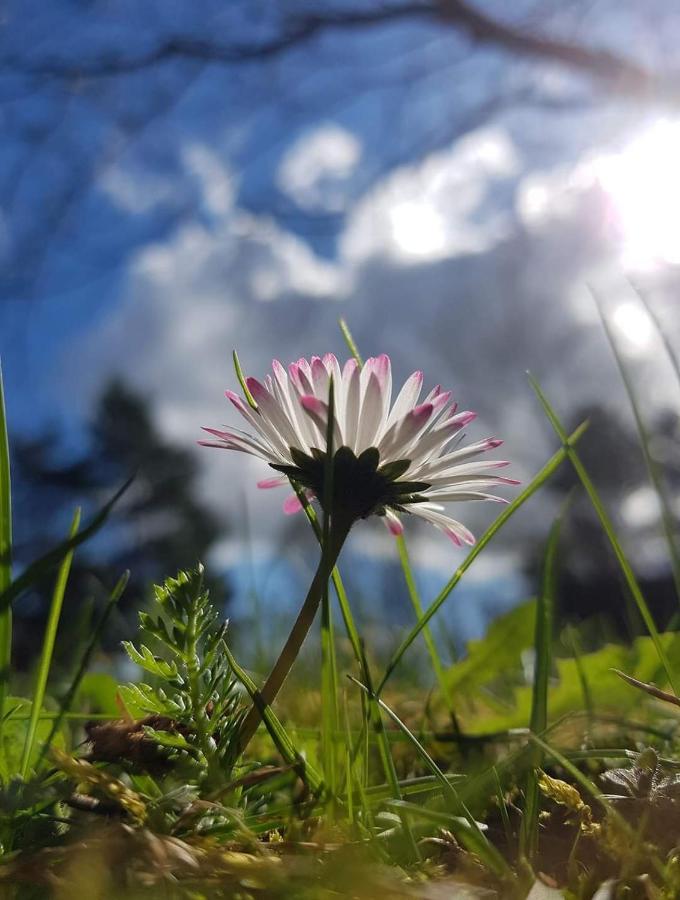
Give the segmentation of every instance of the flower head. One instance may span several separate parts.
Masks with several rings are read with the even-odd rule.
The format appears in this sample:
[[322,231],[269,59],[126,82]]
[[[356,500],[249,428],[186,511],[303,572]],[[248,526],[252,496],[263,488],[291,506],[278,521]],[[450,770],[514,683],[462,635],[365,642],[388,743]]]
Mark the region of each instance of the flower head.
[[[352,357],[341,367],[333,353],[299,360],[286,369],[274,359],[273,376],[267,375],[263,384],[251,376],[245,383],[256,408],[230,390],[226,395],[250,426],[250,430],[204,428],[217,440],[201,441],[202,445],[242,451],[261,458],[282,475],[259,482],[259,487],[266,488],[287,484],[290,479],[303,487],[308,498],[330,505],[333,517],[339,515],[349,522],[375,514],[383,517],[393,535],[403,531],[399,513],[411,513],[428,521],[448,535],[457,544],[474,542],[474,537],[465,526],[445,514],[443,503],[471,500],[505,501],[486,491],[493,486],[518,482],[490,473],[508,464],[504,461],[477,459],[503,442],[490,438],[461,447],[464,427],[475,418],[475,413],[458,410],[449,393],[437,386],[420,402],[424,374],[415,371],[406,381],[392,404],[391,360],[385,354],[369,359],[361,369]],[[328,422],[331,378],[334,416],[331,429]],[[295,495],[283,506],[288,512],[300,507]],[[332,455],[332,471],[327,462],[328,446]],[[330,472],[332,486],[324,484]]]

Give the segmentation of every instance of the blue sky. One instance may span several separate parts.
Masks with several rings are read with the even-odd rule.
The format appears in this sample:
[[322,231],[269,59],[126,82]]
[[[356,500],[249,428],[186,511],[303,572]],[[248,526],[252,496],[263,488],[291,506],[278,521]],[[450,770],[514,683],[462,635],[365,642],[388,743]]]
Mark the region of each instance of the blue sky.
[[[272,40],[312,7],[304,3],[202,2],[171,0],[104,4],[19,0],[6,4],[0,77],[0,255],[5,273],[0,301],[0,340],[12,430],[37,433],[50,422],[65,426],[75,444],[103,384],[118,372],[153,399],[158,425],[170,438],[192,446],[201,426],[229,420],[222,390],[234,384],[228,358],[235,345],[250,372],[263,373],[273,356],[286,360],[330,349],[343,352],[335,319],[345,314],[365,354],[388,352],[401,376],[422,367],[429,381],[453,386],[462,404],[481,413],[476,432],[501,435],[518,477],[529,478],[555,446],[526,385],[525,370],[535,370],[565,415],[594,400],[625,409],[625,400],[585,285],[595,283],[616,319],[622,344],[653,409],[672,401],[674,385],[653,333],[648,334],[625,276],[630,273],[643,282],[670,332],[679,333],[676,263],[666,243],[641,247],[632,224],[640,207],[628,188],[654,168],[655,145],[636,167],[632,146],[664,120],[677,140],[672,111],[657,101],[633,99],[592,78],[493,46],[474,44],[461,31],[421,17],[351,30],[329,28],[273,57],[224,63],[218,53]],[[545,3],[513,3],[513,23],[580,44],[620,53],[662,74],[680,34],[680,18],[666,2]],[[236,502],[227,485],[262,476],[255,465],[203,450],[205,496],[222,505]],[[278,513],[280,499],[249,494],[262,554],[282,529]],[[550,507],[541,501],[508,539],[510,548],[548,528]],[[177,54],[146,65],[137,63],[178,39],[208,48],[205,59]],[[452,550],[423,541],[423,553],[445,568]],[[612,157],[627,161],[613,194],[606,192]],[[653,221],[670,217],[671,191],[647,211]],[[509,16],[507,4],[480,1],[479,7],[500,18]],[[495,511],[479,508],[469,513],[478,531]],[[225,563],[240,551],[229,537],[218,554]]]

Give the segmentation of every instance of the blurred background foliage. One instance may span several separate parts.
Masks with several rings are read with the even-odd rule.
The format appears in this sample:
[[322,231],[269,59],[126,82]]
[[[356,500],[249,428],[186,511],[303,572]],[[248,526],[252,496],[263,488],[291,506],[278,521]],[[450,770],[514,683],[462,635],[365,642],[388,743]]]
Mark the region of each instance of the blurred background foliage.
[[[69,591],[69,627],[83,630],[122,569],[131,569],[131,582],[108,639],[112,648],[152,582],[203,558],[219,601],[229,610],[255,658],[296,604],[313,564],[313,545],[299,521],[280,515],[280,498],[253,488],[263,473],[252,461],[195,448],[201,425],[227,420],[222,391],[235,385],[228,354],[237,345],[248,371],[262,375],[271,361],[343,348],[335,320],[346,315],[364,353],[389,352],[399,376],[422,367],[430,384],[440,381],[480,414],[473,433],[505,437],[513,474],[526,482],[554,449],[554,439],[526,384],[525,369],[535,371],[569,423],[592,421],[582,445],[583,456],[621,532],[661,625],[675,613],[665,543],[629,406],[587,285],[595,289],[641,398],[652,449],[668,489],[676,534],[680,512],[678,385],[654,320],[677,349],[680,210],[678,76],[672,63],[680,19],[670,2],[525,0],[515,4],[450,0],[364,2],[248,2],[8,0],[0,29],[0,119],[4,134],[0,172],[0,336],[12,447],[18,568],[65,534],[74,505],[93,511],[134,471],[138,476],[107,529],[76,555]],[[441,617],[450,653],[535,591],[542,549],[552,515],[576,481],[566,465],[484,557]],[[577,488],[562,538],[559,607],[563,619],[594,619],[593,642],[641,629],[589,504]],[[348,546],[348,583],[366,619],[397,626],[413,615],[389,538],[368,522]],[[460,562],[459,552],[416,526],[408,537],[422,595],[431,597]],[[18,606],[17,665],[29,665],[46,611],[45,586]],[[463,510],[478,534],[491,522],[495,509]]]

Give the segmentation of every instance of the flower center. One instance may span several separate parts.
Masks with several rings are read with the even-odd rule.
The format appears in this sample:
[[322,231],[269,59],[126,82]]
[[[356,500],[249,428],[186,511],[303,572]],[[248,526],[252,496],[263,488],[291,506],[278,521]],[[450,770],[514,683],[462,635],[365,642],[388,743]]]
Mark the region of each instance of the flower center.
[[[374,514],[383,515],[387,506],[403,511],[405,504],[420,502],[426,499],[417,495],[430,485],[426,482],[396,480],[409,469],[410,460],[397,460],[380,465],[380,454],[376,447],[367,448],[357,457],[349,447],[343,445],[334,454],[332,460],[332,488],[330,500],[331,512],[341,515],[351,521]],[[285,474],[304,487],[314,492],[325,512],[328,494],[326,483],[327,467],[327,453],[314,447],[310,456],[292,446],[290,450],[294,465],[270,464],[272,468]]]

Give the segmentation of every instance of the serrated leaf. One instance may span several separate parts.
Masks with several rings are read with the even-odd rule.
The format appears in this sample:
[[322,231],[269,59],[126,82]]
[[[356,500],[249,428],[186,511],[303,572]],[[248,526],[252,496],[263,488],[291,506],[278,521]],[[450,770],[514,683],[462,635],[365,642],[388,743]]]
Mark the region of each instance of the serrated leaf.
[[157,730],[147,726],[143,729],[146,734],[160,745],[167,748],[181,750],[189,752],[197,752],[197,748],[193,745],[189,743],[183,735],[177,732],[173,732],[162,730]]
[[151,687],[145,684],[129,684],[120,686],[119,691],[125,705],[133,716],[140,716],[150,713],[166,715],[175,719],[182,714],[183,710],[179,705],[170,700],[159,697]]
[[131,660],[149,673],[163,679],[168,679],[176,677],[178,673],[177,666],[173,663],[169,663],[155,656],[147,646],[141,644],[139,650],[129,641],[123,641],[122,645]]

